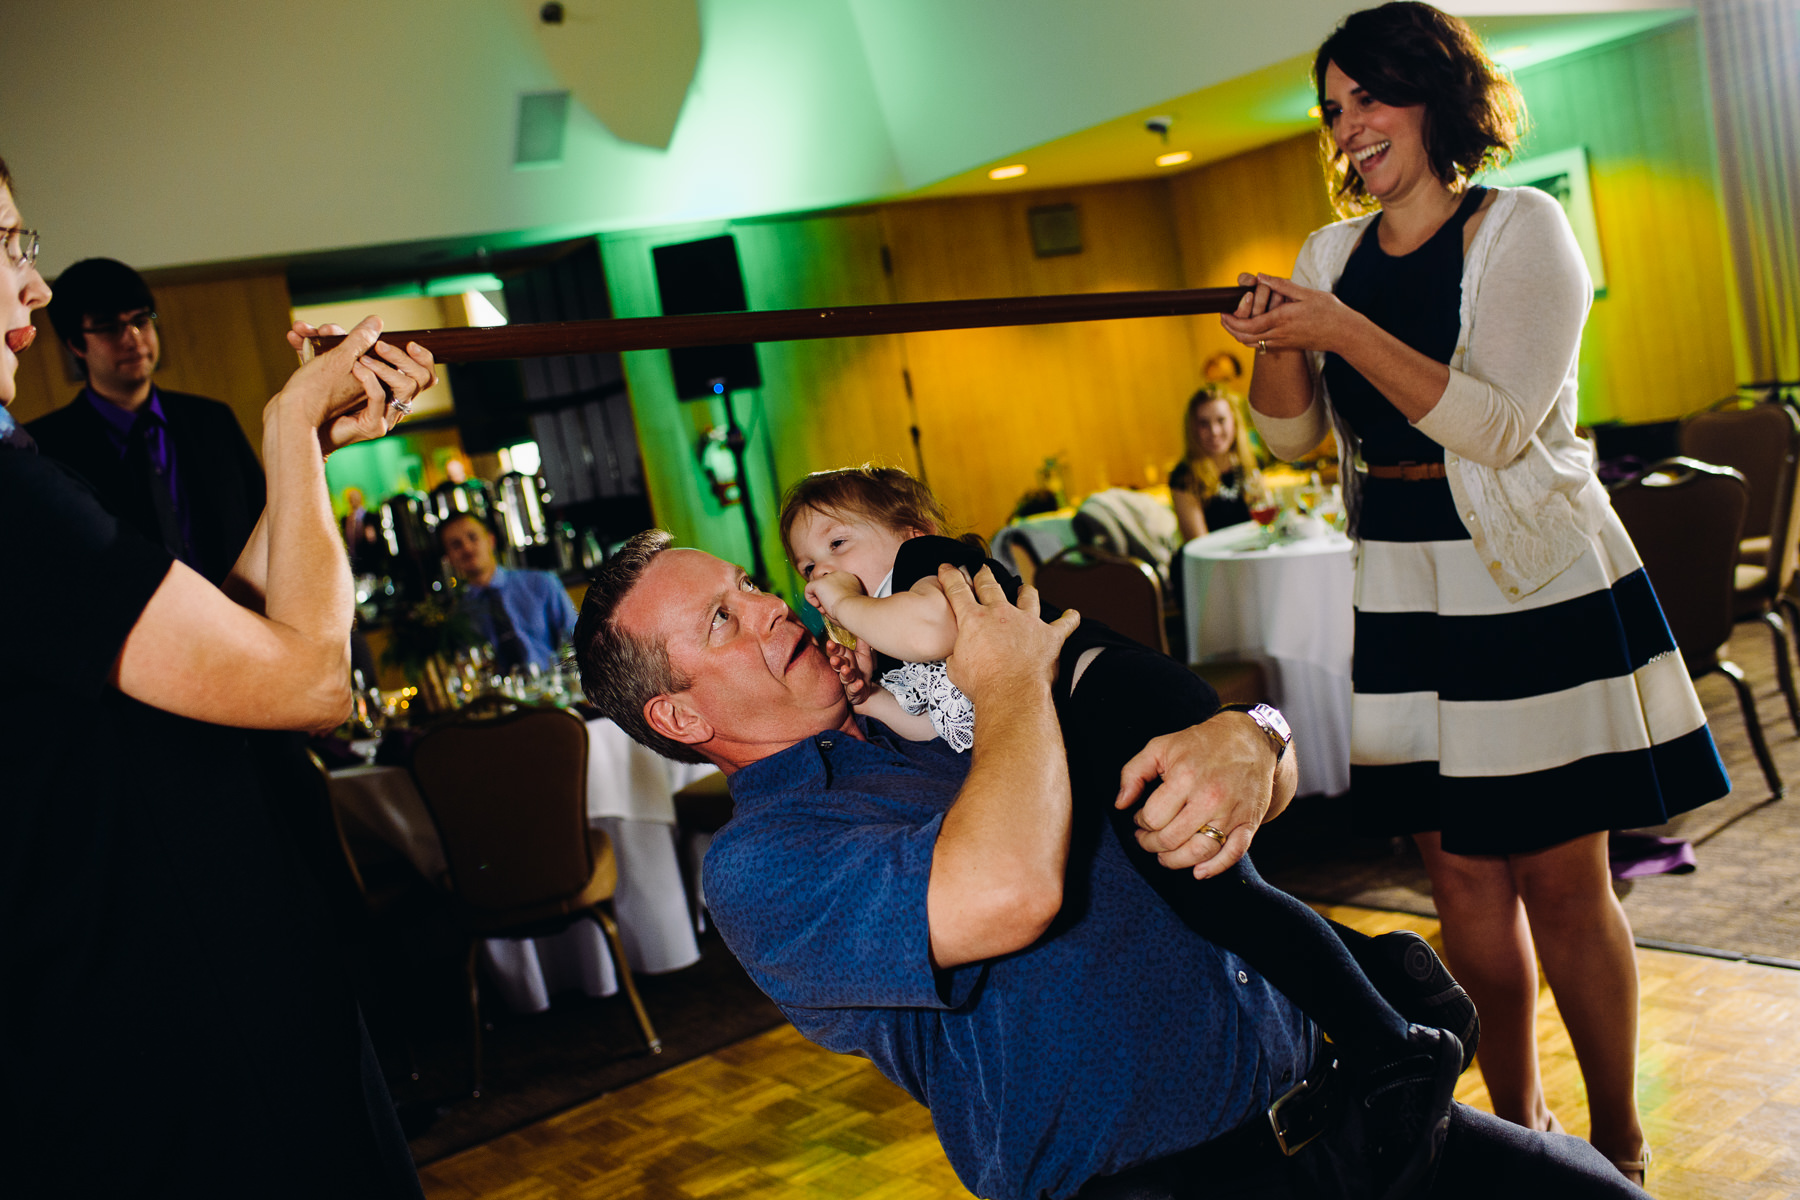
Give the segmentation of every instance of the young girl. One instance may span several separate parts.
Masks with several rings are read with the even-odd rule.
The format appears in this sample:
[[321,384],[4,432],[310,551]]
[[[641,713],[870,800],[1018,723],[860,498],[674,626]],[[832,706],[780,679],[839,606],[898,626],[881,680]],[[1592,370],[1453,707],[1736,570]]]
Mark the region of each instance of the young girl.
[[[868,466],[811,474],[785,496],[780,524],[785,548],[806,585],[806,599],[824,614],[840,647],[830,649],[857,710],[912,741],[938,736],[965,752],[973,743],[973,706],[947,679],[943,662],[955,643],[955,619],[935,577],[939,564],[950,563],[973,572],[986,562],[1016,601],[1018,581],[974,545],[939,535],[947,521],[926,487],[898,469]],[[1306,905],[1263,881],[1247,858],[1208,880],[1162,866],[1138,842],[1133,818],[1144,797],[1128,809],[1109,809],[1116,837],[1137,870],[1191,928],[1250,963],[1329,1032],[1366,1086],[1379,1087],[1369,1076],[1439,1048],[1438,1028],[1455,1035],[1448,1081],[1467,1065],[1479,1033],[1473,1005],[1420,937],[1405,931],[1373,938],[1327,922]],[[1117,795],[1122,768],[1151,738],[1195,725],[1219,711],[1216,694],[1192,672],[1095,622],[1085,619],[1065,644],[1055,692],[1076,801]],[[1404,1016],[1369,982],[1372,973],[1404,1007]],[[1098,821],[1076,822],[1092,836]]]

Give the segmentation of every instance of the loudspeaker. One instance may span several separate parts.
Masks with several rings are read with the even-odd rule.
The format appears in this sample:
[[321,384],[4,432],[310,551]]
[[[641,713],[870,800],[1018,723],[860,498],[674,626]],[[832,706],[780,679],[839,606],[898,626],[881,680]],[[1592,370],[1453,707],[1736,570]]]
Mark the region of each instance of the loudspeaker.
[[[746,311],[747,301],[735,241],[730,234],[707,239],[653,248],[653,256],[662,313],[668,315]],[[678,399],[700,399],[713,396],[713,380],[723,378],[728,391],[758,388],[762,382],[754,344],[677,348],[669,351]]]

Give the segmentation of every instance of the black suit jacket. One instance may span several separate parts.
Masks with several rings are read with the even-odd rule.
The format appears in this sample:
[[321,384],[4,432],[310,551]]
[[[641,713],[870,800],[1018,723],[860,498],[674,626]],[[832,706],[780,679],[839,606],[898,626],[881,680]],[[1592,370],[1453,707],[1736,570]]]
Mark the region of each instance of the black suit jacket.
[[[192,556],[202,574],[216,584],[227,575],[243,549],[266,503],[264,473],[233,411],[223,403],[198,396],[157,389],[177,456],[177,477],[191,526]],[[87,479],[109,512],[156,544],[163,540],[144,474],[131,472],[108,435],[107,425],[83,395],[26,426],[41,452],[65,464]],[[170,551],[179,555],[182,548],[170,546]]]

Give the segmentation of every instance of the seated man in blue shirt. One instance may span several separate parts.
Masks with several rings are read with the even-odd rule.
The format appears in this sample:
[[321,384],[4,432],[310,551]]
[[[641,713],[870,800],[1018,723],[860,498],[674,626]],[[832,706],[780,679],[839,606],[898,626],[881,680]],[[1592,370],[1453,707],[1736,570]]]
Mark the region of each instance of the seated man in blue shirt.
[[504,672],[530,663],[547,670],[556,663],[559,650],[569,643],[578,617],[565,588],[553,573],[536,570],[514,570],[497,564],[495,534],[478,518],[465,512],[439,524],[438,535],[443,551],[462,584],[458,597],[458,610],[469,615],[477,631],[495,648],[497,664]]
[[[1361,1148],[1364,1100],[1335,1081],[1311,1023],[1244,963],[1191,932],[1128,864],[1117,841],[1077,822],[1052,689],[1060,645],[1074,621],[1040,622],[1030,588],[1015,609],[985,571],[971,586],[952,569],[939,575],[959,622],[951,672],[978,712],[973,754],[957,755],[940,742],[906,742],[855,716],[825,655],[782,600],[758,591],[742,570],[651,531],[628,542],[591,583],[576,640],[588,697],[639,741],[673,758],[713,762],[730,775],[736,815],[714,841],[706,871],[709,905],[732,950],[805,1036],[834,1051],[862,1054],[930,1109],[945,1153],[969,1189],[987,1198],[1266,1195],[1375,1196],[1407,1194],[1376,1180]],[[1185,869],[1220,851],[1198,824],[1257,824],[1292,798],[1294,770],[1247,715],[1228,713],[1149,743],[1125,775],[1165,781],[1140,823],[1166,866]],[[1436,1196],[1512,1196],[1531,1186],[1559,1196],[1641,1195],[1584,1141],[1532,1132],[1457,1106],[1437,1165]],[[1075,687],[1120,685],[1109,649],[1072,680]]]

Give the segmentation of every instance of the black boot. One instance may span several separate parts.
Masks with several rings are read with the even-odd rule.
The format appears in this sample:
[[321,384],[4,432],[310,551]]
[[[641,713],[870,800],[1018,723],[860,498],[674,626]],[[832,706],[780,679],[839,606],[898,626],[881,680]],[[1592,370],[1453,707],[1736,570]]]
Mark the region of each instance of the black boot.
[[1398,930],[1372,938],[1369,948],[1382,969],[1371,973],[1373,983],[1405,1020],[1414,1024],[1444,1029],[1455,1035],[1462,1047],[1462,1068],[1465,1072],[1474,1059],[1479,1039],[1480,1023],[1475,1004],[1421,935],[1409,930]]
[[1336,1157],[1346,1164],[1355,1164],[1365,1194],[1384,1200],[1424,1195],[1429,1191],[1451,1120],[1455,1083],[1461,1072],[1462,1049],[1455,1035],[1439,1028],[1411,1025],[1406,1046],[1398,1055],[1372,1065],[1349,1055],[1339,1063],[1346,1074],[1346,1114],[1334,1133]]

